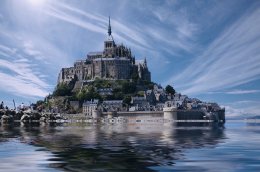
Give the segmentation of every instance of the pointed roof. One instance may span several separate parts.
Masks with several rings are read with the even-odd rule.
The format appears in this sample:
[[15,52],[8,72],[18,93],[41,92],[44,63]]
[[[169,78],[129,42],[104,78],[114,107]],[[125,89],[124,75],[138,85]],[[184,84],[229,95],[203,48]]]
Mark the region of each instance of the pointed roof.
[[109,15],[109,19],[108,30],[108,36],[106,41],[115,41],[113,39],[111,26],[110,21],[110,17]]
[[112,32],[110,22],[110,17],[109,15],[109,19],[108,32],[108,36],[111,36]]

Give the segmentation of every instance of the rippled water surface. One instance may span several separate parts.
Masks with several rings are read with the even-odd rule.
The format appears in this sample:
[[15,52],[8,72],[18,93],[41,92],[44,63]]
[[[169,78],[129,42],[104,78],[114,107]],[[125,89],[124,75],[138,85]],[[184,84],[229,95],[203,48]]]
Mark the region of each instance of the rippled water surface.
[[201,125],[194,126],[161,124],[131,124],[109,125],[77,124],[46,124],[32,125],[18,124],[12,125],[0,124],[0,171],[104,171],[260,171],[260,125],[254,123],[236,122],[227,122],[224,127]]

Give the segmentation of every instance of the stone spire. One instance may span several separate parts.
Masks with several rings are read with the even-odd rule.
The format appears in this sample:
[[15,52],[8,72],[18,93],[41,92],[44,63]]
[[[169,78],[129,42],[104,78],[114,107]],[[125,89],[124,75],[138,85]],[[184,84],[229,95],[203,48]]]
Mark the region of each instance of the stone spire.
[[109,21],[108,32],[108,36],[111,36],[112,31],[111,30],[110,19],[110,15],[109,17]]
[[147,63],[146,56],[144,60],[144,65],[147,66]]

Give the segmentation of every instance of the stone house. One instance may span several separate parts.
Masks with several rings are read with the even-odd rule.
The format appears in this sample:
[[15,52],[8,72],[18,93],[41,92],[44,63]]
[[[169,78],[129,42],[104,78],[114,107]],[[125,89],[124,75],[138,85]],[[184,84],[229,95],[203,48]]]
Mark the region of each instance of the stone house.
[[99,100],[97,99],[93,99],[95,100],[85,101],[83,104],[83,114],[84,114],[88,117],[92,117],[93,113],[94,110],[98,110]]
[[104,110],[108,112],[109,111],[121,111],[125,110],[123,108],[123,100],[105,100],[107,101],[103,101],[102,105],[103,109]]

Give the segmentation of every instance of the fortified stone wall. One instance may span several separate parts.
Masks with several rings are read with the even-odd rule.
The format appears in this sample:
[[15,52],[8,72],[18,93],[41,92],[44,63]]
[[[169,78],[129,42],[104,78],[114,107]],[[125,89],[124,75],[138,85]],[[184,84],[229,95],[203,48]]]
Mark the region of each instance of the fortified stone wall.
[[178,109],[177,114],[177,120],[204,120],[203,116],[205,116],[205,114],[201,111],[179,111]]

